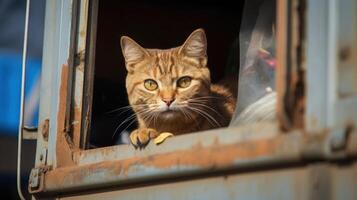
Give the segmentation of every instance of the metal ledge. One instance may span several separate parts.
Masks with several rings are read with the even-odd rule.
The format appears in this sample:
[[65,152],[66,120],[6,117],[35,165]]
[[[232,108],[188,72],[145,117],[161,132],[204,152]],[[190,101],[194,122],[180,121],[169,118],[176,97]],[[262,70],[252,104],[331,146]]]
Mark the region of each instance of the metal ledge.
[[349,133],[348,141],[345,147],[335,152],[330,148],[333,132],[328,132],[317,135],[305,134],[299,131],[295,131],[280,135],[276,126],[272,124],[253,124],[253,125],[208,131],[197,134],[190,134],[171,138],[161,146],[149,145],[147,149],[140,151],[125,145],[83,151],[75,153],[76,165],[69,167],[62,167],[43,173],[43,188],[41,193],[52,192],[56,193],[60,192],[79,191],[86,189],[102,188],[108,186],[117,186],[145,181],[172,177],[196,175],[226,170],[238,170],[289,164],[307,160],[342,159],[356,153],[356,133]]

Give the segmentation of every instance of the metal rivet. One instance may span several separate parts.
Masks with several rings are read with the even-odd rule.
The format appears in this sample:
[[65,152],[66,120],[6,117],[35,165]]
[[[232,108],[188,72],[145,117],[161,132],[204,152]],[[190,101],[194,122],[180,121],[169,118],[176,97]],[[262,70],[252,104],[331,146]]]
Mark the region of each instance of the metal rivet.
[[341,61],[345,61],[348,60],[351,54],[351,48],[348,46],[344,47],[342,47],[339,51],[339,58]]

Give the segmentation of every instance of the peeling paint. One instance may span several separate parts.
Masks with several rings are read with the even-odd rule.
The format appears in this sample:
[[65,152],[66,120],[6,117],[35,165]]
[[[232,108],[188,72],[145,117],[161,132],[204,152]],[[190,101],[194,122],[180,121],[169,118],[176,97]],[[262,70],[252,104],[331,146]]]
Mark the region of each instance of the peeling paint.
[[93,164],[59,168],[46,174],[45,183],[48,191],[52,188],[75,188],[78,183],[90,184],[100,180],[107,180],[104,182],[125,182],[152,177],[186,173],[213,171],[225,169],[229,169],[237,165],[241,166],[252,167],[254,162],[265,164],[275,160],[284,160],[289,163],[292,160],[298,160],[300,156],[299,152],[301,141],[296,138],[287,140],[286,135],[282,135],[275,138],[245,142],[238,142],[226,145],[220,143],[217,139],[210,147],[204,147],[199,141],[190,149],[159,154],[141,157],[133,157],[126,159],[105,161]]
[[73,149],[75,148],[71,139],[65,131],[65,125],[66,109],[67,103],[66,101],[68,93],[67,91],[68,79],[69,68],[67,64],[63,64],[62,67],[61,80],[60,84],[59,107],[59,111],[57,115],[57,121],[58,127],[57,132],[56,149],[57,167],[68,166],[74,165],[74,162],[72,158]]

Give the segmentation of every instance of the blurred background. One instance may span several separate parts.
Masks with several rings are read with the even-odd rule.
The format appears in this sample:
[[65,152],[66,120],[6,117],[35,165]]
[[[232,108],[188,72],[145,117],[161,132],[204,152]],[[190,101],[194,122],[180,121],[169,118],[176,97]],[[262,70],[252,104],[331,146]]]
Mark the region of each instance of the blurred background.
[[[0,0],[0,195],[1,199],[19,199],[17,194],[16,181],[17,136],[19,119],[20,105],[21,70],[25,17],[26,1],[22,0]],[[29,127],[36,127],[38,119],[39,90],[42,54],[44,17],[45,7],[45,0],[35,0],[31,1],[30,12],[27,61],[25,103],[25,116],[24,114],[25,125]],[[35,141],[23,141],[22,172],[23,191],[27,193],[27,184],[29,172],[33,164],[33,160],[35,156]]]

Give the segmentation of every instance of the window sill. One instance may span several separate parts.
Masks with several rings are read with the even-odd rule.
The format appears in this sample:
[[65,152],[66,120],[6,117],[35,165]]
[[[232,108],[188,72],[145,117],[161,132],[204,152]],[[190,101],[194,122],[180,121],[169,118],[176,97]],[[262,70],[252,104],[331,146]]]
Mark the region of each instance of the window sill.
[[[305,134],[301,131],[292,131],[288,133],[281,134],[277,125],[272,123],[261,123],[208,131],[197,134],[189,134],[170,138],[161,145],[149,144],[145,150],[136,150],[128,145],[122,145],[75,152],[73,157],[77,165],[66,167],[61,167],[44,173],[44,187],[42,191],[51,192],[80,191],[84,189],[96,189],[111,186],[118,186],[173,177],[182,177],[229,170],[242,170],[296,163],[305,160],[321,160],[321,158],[329,158],[331,152],[326,149],[326,144],[330,144],[330,134],[326,132],[317,135]],[[357,145],[351,143],[352,152],[356,153]],[[348,141],[356,141],[355,137]],[[357,133],[350,136],[356,137]]]

